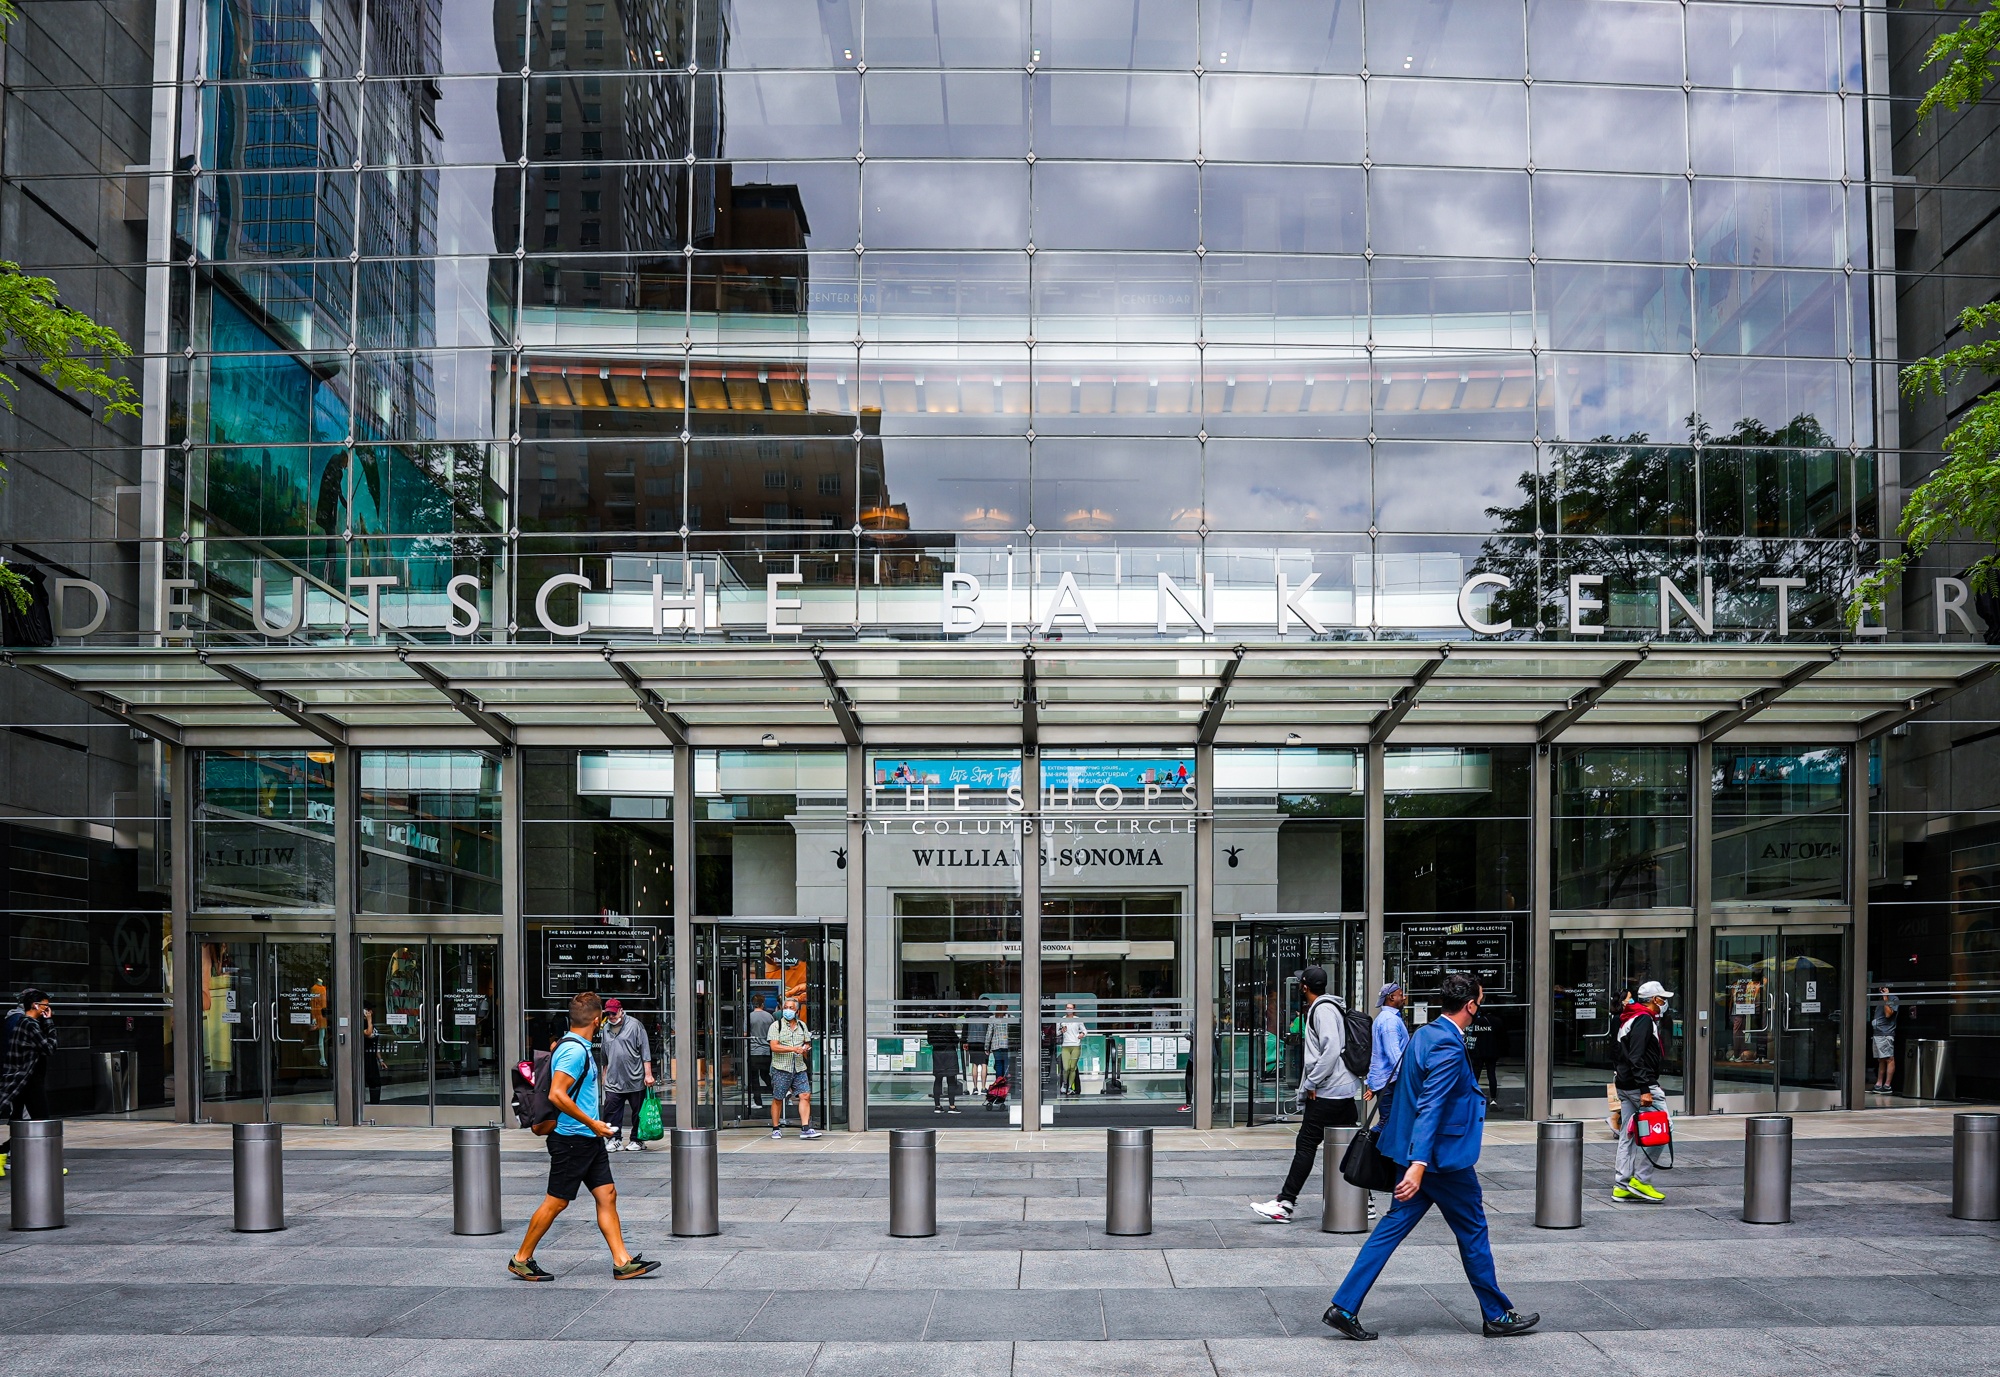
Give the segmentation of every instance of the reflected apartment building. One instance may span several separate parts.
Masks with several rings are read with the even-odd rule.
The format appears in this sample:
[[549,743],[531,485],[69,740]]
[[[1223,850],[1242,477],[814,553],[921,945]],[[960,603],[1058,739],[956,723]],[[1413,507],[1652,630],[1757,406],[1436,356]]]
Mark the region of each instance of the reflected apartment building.
[[[1298,971],[1316,961],[1362,1005],[1392,979],[1424,1022],[1447,969],[1480,975],[1496,1115],[1596,1114],[1622,999],[1648,978],[1676,990],[1665,1088],[1697,1113],[1867,1105],[1866,992],[1887,982],[1905,1006],[1905,1063],[1960,1068],[1898,1092],[1975,1095],[1988,1007],[1979,756],[1990,621],[1950,568],[1927,569],[1878,625],[1840,619],[1924,460],[1893,390],[1905,329],[1974,268],[1921,263],[1935,156],[1899,126],[1918,17],[1850,7],[1652,0],[1170,0],[1165,5],[1073,0],[438,0],[313,9],[195,0],[161,10],[145,206],[143,434],[127,440],[131,533],[76,522],[27,547],[57,605],[43,632],[10,629],[14,684],[73,695],[140,751],[148,827],[119,841],[151,888],[145,993],[164,1030],[140,1057],[141,1104],[176,1117],[415,1124],[498,1118],[507,1076],[580,988],[618,995],[647,1028],[675,1121],[735,1126],[764,1117],[755,1011],[793,997],[816,1033],[815,1098],[839,1127],[932,1123],[968,1044],[984,1056],[953,1124],[1256,1124],[1282,1116],[1298,1080]],[[112,1015],[112,990],[17,955],[7,970]],[[1087,1030],[1070,1087],[1049,1036],[1071,1004]]]

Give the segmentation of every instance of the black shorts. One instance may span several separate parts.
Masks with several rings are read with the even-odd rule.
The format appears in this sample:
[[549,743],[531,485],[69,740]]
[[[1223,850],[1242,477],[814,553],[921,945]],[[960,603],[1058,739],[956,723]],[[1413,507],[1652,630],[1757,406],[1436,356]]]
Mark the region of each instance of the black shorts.
[[546,1140],[551,1161],[550,1172],[546,1190],[548,1195],[566,1201],[575,1201],[580,1184],[592,1191],[614,1183],[604,1140],[593,1134],[588,1137],[551,1132]]
[[967,1048],[967,1061],[970,1066],[987,1066],[989,1059],[987,1049],[982,1046],[975,1046]]

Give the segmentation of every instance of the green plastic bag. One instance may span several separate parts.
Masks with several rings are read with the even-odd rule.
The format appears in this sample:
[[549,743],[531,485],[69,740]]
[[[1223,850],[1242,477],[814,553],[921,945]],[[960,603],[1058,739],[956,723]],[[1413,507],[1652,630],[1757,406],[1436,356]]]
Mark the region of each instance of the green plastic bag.
[[665,1135],[662,1113],[657,1095],[650,1094],[642,1101],[637,1118],[636,1139],[641,1143],[661,1140]]

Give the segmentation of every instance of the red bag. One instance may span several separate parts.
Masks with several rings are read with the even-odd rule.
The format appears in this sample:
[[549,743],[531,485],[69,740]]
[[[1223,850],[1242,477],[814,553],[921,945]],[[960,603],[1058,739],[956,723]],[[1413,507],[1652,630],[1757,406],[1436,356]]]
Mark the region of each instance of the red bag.
[[1643,1109],[1632,1118],[1631,1132],[1641,1148],[1656,1148],[1672,1142],[1671,1122],[1669,1114],[1663,1109]]

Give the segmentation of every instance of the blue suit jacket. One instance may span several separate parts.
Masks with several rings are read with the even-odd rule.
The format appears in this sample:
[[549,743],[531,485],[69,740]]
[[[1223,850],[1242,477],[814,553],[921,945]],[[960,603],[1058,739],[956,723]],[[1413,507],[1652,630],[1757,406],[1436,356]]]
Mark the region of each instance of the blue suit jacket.
[[1480,1154],[1487,1102],[1478,1085],[1461,1032],[1442,1017],[1416,1030],[1408,1047],[1389,1114],[1379,1133],[1378,1147],[1384,1156],[1403,1164],[1423,1160],[1433,1170],[1452,1171],[1474,1167]]

